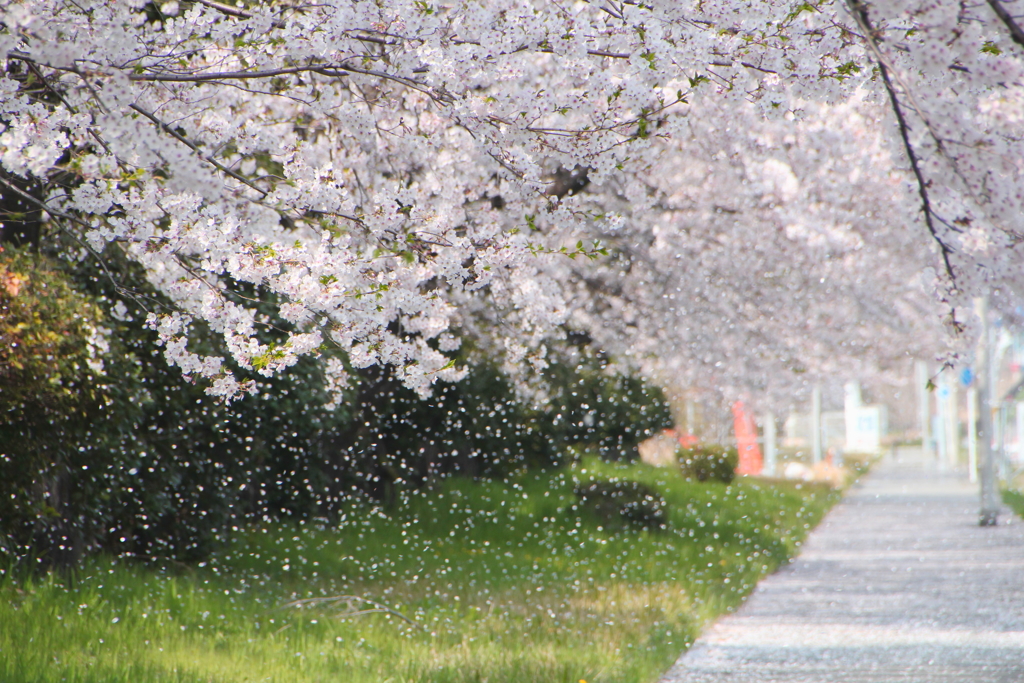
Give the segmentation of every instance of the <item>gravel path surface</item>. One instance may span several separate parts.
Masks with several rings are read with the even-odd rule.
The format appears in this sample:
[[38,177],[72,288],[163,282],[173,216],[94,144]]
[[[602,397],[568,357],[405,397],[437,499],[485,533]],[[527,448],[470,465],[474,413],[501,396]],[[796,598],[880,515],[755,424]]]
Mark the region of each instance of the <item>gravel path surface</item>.
[[978,527],[978,485],[969,484],[963,472],[940,472],[916,450],[905,449],[880,463],[827,517],[811,535],[796,561],[764,580],[738,612],[721,619],[710,628],[662,679],[662,683],[782,682],[831,683],[917,682],[1024,683],[1024,522],[1004,508],[997,527]]

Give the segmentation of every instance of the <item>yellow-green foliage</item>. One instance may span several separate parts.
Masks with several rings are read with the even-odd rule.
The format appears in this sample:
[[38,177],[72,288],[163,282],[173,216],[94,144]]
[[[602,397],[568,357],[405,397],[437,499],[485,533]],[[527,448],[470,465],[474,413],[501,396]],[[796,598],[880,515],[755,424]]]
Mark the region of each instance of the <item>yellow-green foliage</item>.
[[100,371],[101,346],[103,342],[102,315],[96,305],[70,287],[66,278],[51,267],[47,259],[24,250],[0,247],[0,383],[4,389],[0,396],[0,408],[5,413],[34,409],[79,410],[92,399],[89,388],[91,376]]
[[1024,492],[1011,489],[1005,489],[1002,494],[1003,502],[1020,517],[1024,518]]
[[66,454],[75,450],[77,437],[99,418],[104,403],[103,352],[106,343],[101,313],[96,304],[73,289],[66,278],[43,257],[28,251],[0,247],[0,492],[0,531],[14,536],[5,538],[0,532],[0,557],[6,556],[11,542],[20,542],[59,521],[61,502],[72,494],[60,481],[66,466]]

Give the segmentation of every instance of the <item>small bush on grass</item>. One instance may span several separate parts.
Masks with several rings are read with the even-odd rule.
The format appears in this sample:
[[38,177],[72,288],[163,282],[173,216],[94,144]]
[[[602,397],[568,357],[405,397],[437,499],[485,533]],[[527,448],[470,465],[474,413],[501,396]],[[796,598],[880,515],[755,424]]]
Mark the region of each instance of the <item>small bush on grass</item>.
[[571,509],[587,511],[609,528],[627,525],[633,525],[645,528],[664,528],[666,520],[666,501],[656,490],[649,486],[636,481],[622,480],[609,480],[607,481],[593,481],[575,486],[574,492],[580,502]]
[[695,479],[700,482],[711,481],[717,481],[729,484],[734,478],[736,468],[738,464],[738,453],[736,449],[717,445],[709,445],[678,449],[677,456],[683,476],[688,479]]
[[1024,518],[1024,492],[1011,489],[1004,489],[1002,493],[1003,502],[1020,517]]

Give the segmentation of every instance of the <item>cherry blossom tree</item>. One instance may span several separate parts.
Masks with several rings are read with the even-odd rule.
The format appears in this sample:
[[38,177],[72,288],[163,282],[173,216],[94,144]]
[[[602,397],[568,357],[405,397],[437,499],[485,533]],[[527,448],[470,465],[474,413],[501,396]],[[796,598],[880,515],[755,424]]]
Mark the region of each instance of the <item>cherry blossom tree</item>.
[[[826,368],[882,342],[892,350],[930,329],[929,297],[936,295],[951,330],[962,331],[966,299],[989,288],[1012,301],[1019,289],[1021,220],[1021,28],[1003,3],[899,2],[614,1],[556,3],[516,0],[435,4],[428,1],[294,3],[112,2],[83,5],[62,0],[7,0],[0,15],[0,51],[7,59],[0,85],[0,182],[4,196],[45,211],[50,224],[76,242],[79,258],[99,258],[116,248],[138,263],[177,306],[150,314],[170,362],[223,398],[256,388],[235,378],[225,358],[197,353],[189,338],[199,321],[222,337],[232,364],[270,376],[328,344],[339,347],[355,367],[391,364],[405,383],[426,395],[433,382],[461,376],[451,357],[463,333],[485,337],[513,372],[544,366],[544,340],[567,322],[588,328],[607,346],[687,372],[694,383],[759,386],[773,369]],[[265,324],[242,284],[273,294],[294,331],[278,346],[260,343],[256,331]],[[345,367],[333,360],[332,381],[344,383]]]
[[[905,208],[913,202],[913,186],[894,162],[883,133],[886,110],[881,103],[860,100],[838,105],[804,105],[802,125],[726,114],[712,98],[696,105],[651,172],[634,176],[648,201],[623,201],[620,207],[631,230],[603,236],[615,252],[626,251],[630,259],[582,265],[559,279],[576,283],[573,324],[586,328],[619,357],[641,359],[663,383],[732,399],[746,391],[787,402],[815,382],[838,377],[902,381],[907,358],[943,355],[955,349],[940,325],[947,310],[935,296],[937,272],[921,267],[935,257],[933,245],[919,237],[915,216]],[[706,144],[723,120],[743,131],[732,148],[723,150]],[[582,198],[607,204],[608,197],[626,193],[609,187]]]

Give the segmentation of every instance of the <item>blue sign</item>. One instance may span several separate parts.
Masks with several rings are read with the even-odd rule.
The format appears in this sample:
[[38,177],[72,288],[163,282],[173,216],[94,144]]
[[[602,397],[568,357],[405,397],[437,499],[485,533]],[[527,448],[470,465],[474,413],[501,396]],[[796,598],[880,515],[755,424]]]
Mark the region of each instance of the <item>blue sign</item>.
[[974,373],[970,367],[964,367],[960,374],[960,381],[963,386],[966,387],[970,386],[973,382],[974,378]]

